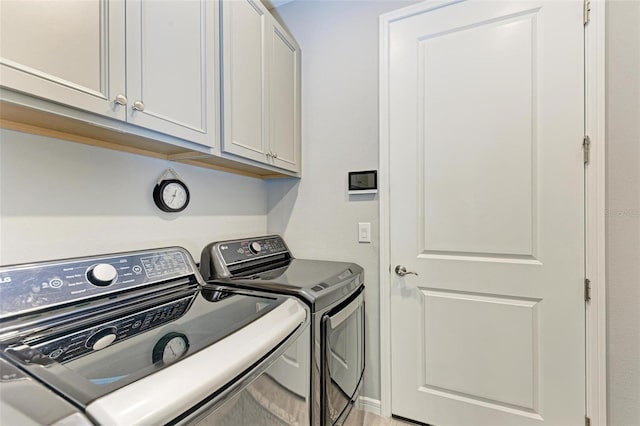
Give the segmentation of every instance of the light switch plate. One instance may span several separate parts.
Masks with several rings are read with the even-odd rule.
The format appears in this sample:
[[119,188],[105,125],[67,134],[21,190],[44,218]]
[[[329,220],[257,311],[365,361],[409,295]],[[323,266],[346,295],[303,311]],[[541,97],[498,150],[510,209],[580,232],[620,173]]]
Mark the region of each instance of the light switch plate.
[[361,222],[362,223],[358,223],[358,242],[363,243],[370,243],[371,241],[371,224],[367,222],[363,223]]

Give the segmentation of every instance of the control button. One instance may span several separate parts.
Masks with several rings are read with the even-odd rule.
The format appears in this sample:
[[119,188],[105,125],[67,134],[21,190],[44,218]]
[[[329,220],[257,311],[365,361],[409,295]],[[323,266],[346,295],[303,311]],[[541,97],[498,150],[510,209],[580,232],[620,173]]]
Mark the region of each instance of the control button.
[[106,264],[102,263],[90,267],[87,271],[87,277],[88,281],[94,285],[99,286],[107,286],[112,284],[116,281],[117,277],[117,271],[115,267],[110,264]]
[[100,330],[95,333],[89,337],[85,343],[85,346],[90,349],[96,350],[100,350],[109,346],[112,342],[116,340],[117,336],[117,329],[114,327],[108,327]]
[[138,328],[142,325],[142,321],[139,320],[133,323],[132,328]]
[[262,249],[260,244],[257,242],[252,242],[249,247],[251,252],[255,254],[256,254],[260,253],[261,249]]
[[56,359],[64,353],[64,350],[61,348],[59,348],[53,351],[49,354],[49,358],[54,359]]
[[59,288],[63,285],[63,281],[62,280],[58,278],[54,278],[49,281],[49,286],[53,288]]
[[142,270],[141,266],[137,265],[134,265],[132,269],[133,272],[137,274],[139,274],[143,271]]

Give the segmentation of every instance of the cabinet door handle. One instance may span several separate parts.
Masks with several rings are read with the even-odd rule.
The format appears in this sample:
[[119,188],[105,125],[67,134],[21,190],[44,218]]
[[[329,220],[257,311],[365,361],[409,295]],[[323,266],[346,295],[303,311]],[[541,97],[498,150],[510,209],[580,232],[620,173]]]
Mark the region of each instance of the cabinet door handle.
[[274,152],[273,154],[273,158],[278,158],[278,156],[277,152]]
[[273,155],[271,151],[270,151],[266,153],[267,158],[268,157],[272,157]]
[[114,102],[116,104],[121,105],[125,105],[129,102],[128,101],[127,97],[123,94],[118,94],[115,99]]
[[140,100],[136,100],[138,101],[135,101],[132,107],[134,110],[139,111],[144,111],[145,107],[144,103]]

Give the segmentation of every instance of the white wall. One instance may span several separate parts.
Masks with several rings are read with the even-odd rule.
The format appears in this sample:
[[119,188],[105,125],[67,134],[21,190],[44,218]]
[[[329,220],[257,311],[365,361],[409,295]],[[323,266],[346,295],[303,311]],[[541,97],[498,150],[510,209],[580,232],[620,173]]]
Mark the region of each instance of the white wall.
[[[363,395],[375,399],[380,399],[379,304],[379,275],[378,200],[376,195],[347,196],[347,171],[378,169],[378,18],[380,14],[411,3],[404,1],[311,1],[289,2],[276,10],[282,22],[289,28],[302,48],[302,61],[303,179],[298,181],[291,179],[268,182],[268,231],[282,234],[296,256],[321,259],[354,261],[364,267],[366,282],[365,299],[367,312],[366,333],[366,370]],[[357,241],[357,222],[371,222],[372,243],[360,245]]]
[[[264,181],[171,162],[7,130],[0,130],[0,265],[175,245],[183,246],[199,261],[200,251],[209,242],[221,239],[264,234],[266,230],[266,194]],[[152,197],[153,188],[164,170],[172,166],[189,186],[192,200],[186,210],[177,214],[164,213],[155,207]]]
[[607,234],[606,239],[607,261],[607,292],[608,418],[610,426],[640,425],[640,1],[607,1],[606,35],[607,61],[607,141]]

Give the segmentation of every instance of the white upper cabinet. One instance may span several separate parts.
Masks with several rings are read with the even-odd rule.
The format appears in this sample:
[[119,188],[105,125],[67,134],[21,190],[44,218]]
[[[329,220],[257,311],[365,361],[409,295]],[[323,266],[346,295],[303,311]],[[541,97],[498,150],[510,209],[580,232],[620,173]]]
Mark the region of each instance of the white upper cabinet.
[[257,176],[300,176],[301,138],[301,51],[295,40],[274,18],[259,0],[0,0],[0,126],[38,133],[55,132],[56,137],[104,146]]
[[301,98],[300,85],[300,73],[301,65],[300,50],[294,39],[273,19],[269,28],[270,55],[269,72],[269,129],[270,157],[276,166],[293,171],[300,171],[301,126],[300,107]]
[[127,109],[114,102],[118,98],[122,103],[126,97],[125,84],[125,7],[123,1],[89,0],[47,1],[29,0],[0,0],[0,84],[8,88],[98,114],[124,120]]
[[145,128],[207,146],[214,146],[217,133],[215,115],[219,113],[215,93],[218,75],[216,54],[218,1],[209,0],[126,0],[76,0],[54,1],[24,0],[0,0],[0,43],[1,86],[83,110],[118,119]]
[[280,26],[259,1],[248,0],[222,1],[223,73],[223,151],[294,172],[300,171],[300,50],[294,39]]
[[223,91],[224,129],[223,151],[235,154],[255,160],[265,162],[268,147],[266,138],[267,130],[266,114],[267,88],[265,78],[265,69],[266,24],[268,13],[259,1],[247,0],[223,1],[223,73],[224,85]]
[[216,72],[215,56],[217,4],[209,0],[162,0],[126,0],[127,29],[126,49],[127,71],[128,122],[194,142],[212,146],[214,142],[215,115],[219,113],[214,95]]

